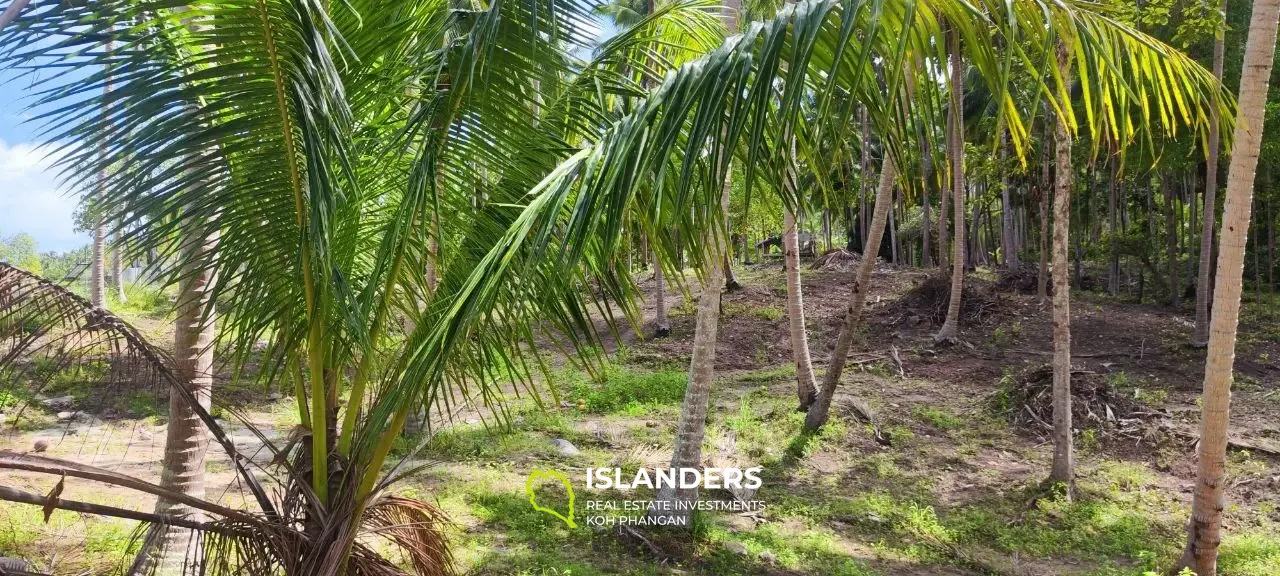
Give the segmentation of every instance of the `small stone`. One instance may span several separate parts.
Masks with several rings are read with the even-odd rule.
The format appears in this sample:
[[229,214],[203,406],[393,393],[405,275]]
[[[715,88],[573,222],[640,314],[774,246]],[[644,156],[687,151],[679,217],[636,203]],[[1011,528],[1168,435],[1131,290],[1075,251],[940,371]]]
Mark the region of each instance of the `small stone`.
[[581,454],[580,450],[570,442],[564,439],[555,439],[551,442],[559,452],[564,455],[573,456]]
[[38,453],[42,453],[47,451],[49,447],[49,441],[41,438],[40,440],[36,440],[33,446],[33,452]]
[[59,421],[70,421],[76,418],[77,414],[76,412],[66,411],[62,411],[57,413],[57,417]]
[[778,559],[776,555],[768,551],[760,552],[759,558],[764,562],[769,563],[776,563]]
[[645,426],[649,428],[656,428],[658,424],[656,422],[652,421],[645,421]]
[[746,547],[743,543],[735,541],[728,541],[723,544],[725,549],[736,554],[745,556],[749,553]]

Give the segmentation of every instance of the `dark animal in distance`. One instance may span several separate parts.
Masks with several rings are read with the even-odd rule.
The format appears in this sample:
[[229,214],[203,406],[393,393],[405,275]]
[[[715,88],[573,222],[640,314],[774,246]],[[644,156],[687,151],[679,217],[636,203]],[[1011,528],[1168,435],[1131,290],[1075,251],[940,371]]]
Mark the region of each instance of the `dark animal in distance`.
[[[798,239],[799,255],[802,257],[814,257],[816,244],[813,234],[808,232],[798,232]],[[774,235],[763,240],[756,245],[756,249],[763,249],[767,255],[774,246],[782,251],[782,235]]]

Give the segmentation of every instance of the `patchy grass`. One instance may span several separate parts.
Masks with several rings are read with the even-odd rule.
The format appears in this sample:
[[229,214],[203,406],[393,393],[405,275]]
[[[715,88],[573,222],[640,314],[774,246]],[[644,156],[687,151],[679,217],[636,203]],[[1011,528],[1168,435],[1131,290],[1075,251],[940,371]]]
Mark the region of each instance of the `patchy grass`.
[[55,510],[46,524],[40,507],[24,505],[9,505],[0,508],[0,556],[26,559],[42,572],[65,574],[121,574],[135,550],[137,543],[134,538],[135,522],[59,510]]
[[642,413],[651,407],[678,404],[682,401],[687,382],[687,374],[682,371],[664,369],[650,370],[609,363],[600,372],[595,379],[573,368],[563,370],[555,376],[556,385],[560,387],[562,396],[571,402],[581,411],[599,414],[622,412]]

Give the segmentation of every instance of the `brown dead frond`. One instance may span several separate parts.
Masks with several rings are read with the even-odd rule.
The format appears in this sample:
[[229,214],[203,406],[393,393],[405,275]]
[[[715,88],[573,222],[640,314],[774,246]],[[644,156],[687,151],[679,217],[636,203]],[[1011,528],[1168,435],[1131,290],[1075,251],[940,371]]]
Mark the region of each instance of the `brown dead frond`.
[[384,538],[401,550],[414,568],[414,573],[420,576],[450,576],[454,574],[453,561],[444,530],[448,520],[440,509],[424,501],[395,496],[383,496],[369,506],[365,514],[363,529],[366,533]]

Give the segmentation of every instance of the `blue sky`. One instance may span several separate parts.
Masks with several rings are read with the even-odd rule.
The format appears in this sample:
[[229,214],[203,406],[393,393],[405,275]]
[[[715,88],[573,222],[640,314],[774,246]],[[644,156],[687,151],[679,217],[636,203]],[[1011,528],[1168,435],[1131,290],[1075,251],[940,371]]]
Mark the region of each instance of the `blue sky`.
[[[40,131],[42,127],[38,122],[28,122],[30,115],[27,109],[30,103],[29,79],[18,80],[14,71],[0,69],[0,239],[23,231],[35,238],[41,251],[67,251],[87,244],[91,240],[87,232],[75,232],[72,216],[77,205],[77,194],[61,185],[53,166],[55,162],[54,148],[40,145]],[[602,21],[598,32],[601,41],[617,33],[610,22]]]
[[76,248],[87,243],[90,239],[86,233],[75,233],[72,216],[77,203],[75,198],[60,186],[52,167],[54,160],[50,148],[38,146],[38,125],[24,121],[30,116],[26,110],[29,103],[27,82],[16,80],[13,71],[0,70],[0,237],[7,237],[23,231],[36,238],[41,251],[51,250],[64,251]]

